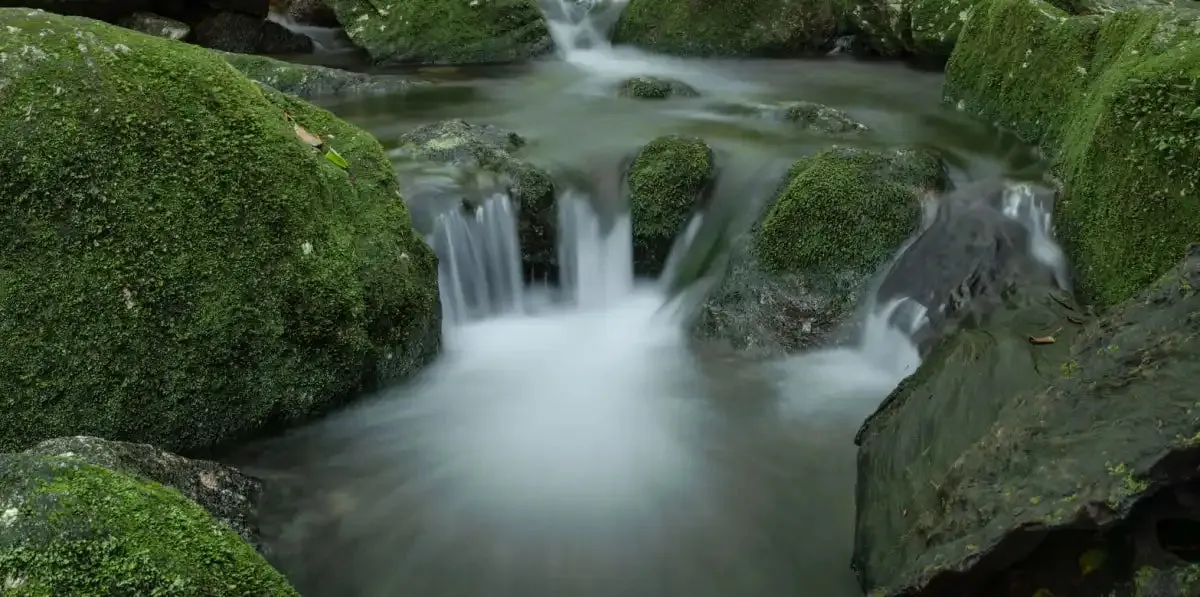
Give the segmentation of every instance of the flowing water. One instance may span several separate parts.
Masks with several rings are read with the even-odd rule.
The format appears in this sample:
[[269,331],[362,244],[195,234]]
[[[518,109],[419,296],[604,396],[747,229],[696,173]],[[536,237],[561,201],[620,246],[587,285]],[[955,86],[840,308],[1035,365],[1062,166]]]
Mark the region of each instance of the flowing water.
[[[610,46],[603,30],[614,13],[590,13],[568,0],[548,7],[560,56],[530,66],[439,72],[440,83],[406,96],[331,102],[331,109],[371,130],[387,143],[414,126],[450,117],[511,128],[531,140],[522,157],[554,171],[559,183],[559,286],[523,281],[514,206],[507,195],[485,186],[470,208],[422,205],[422,184],[438,178],[438,169],[397,163],[418,223],[437,253],[446,345],[438,361],[416,378],[305,428],[248,448],[232,460],[267,480],[261,526],[270,557],[307,597],[848,597],[860,594],[848,566],[853,528],[854,433],[860,423],[921,360],[923,336],[936,335],[950,299],[944,276],[915,274],[912,268],[942,267],[920,251],[952,245],[961,218],[931,202],[923,229],[882,272],[863,310],[862,334],[852,343],[766,363],[697,349],[686,324],[704,285],[676,290],[670,264],[661,281],[634,278],[630,220],[620,193],[620,162],[641,144],[662,133],[700,134],[716,148],[722,173],[713,205],[682,234],[669,264],[701,246],[703,225],[755,209],[777,184],[780,166],[831,141],[727,107],[806,98],[846,109],[873,129],[859,144],[919,144],[941,151],[960,181],[998,174],[1029,179],[1032,153],[938,105],[939,76],[897,66],[848,62],[683,61]],[[1020,229],[1015,250],[1032,256],[1066,286],[1063,259],[1049,232],[1048,208],[1025,186],[1013,185],[983,211]],[[621,77],[664,73],[700,88],[702,98],[647,103],[613,97],[612,87]],[[454,184],[424,195],[463,196]]]

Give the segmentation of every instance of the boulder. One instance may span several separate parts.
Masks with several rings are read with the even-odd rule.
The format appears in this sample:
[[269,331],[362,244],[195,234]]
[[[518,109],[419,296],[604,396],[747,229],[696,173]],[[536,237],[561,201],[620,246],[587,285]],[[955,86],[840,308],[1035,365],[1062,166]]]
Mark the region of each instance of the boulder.
[[287,19],[293,22],[310,26],[333,28],[341,26],[336,15],[326,0],[291,0],[286,2],[286,7],[283,12]]
[[419,84],[405,77],[390,75],[371,75],[327,67],[283,61],[264,56],[222,52],[224,59],[252,80],[282,92],[308,99],[338,95],[370,95],[399,93]]
[[734,116],[755,117],[782,123],[790,123],[798,129],[831,136],[850,136],[865,132],[869,129],[842,110],[813,102],[805,101],[785,101],[772,103],[723,103],[712,106],[717,112]]
[[663,136],[653,140],[641,149],[632,162],[626,174],[633,236],[634,270],[637,275],[657,276],[662,270],[676,238],[684,232],[692,215],[705,206],[713,184],[715,173],[713,152],[702,139],[674,136]]
[[191,28],[185,23],[148,12],[136,12],[122,18],[118,23],[120,26],[128,28],[138,32],[174,40],[181,40],[189,35]]
[[[1168,535],[1200,526],[1200,492],[1195,485],[1200,464],[1200,413],[1194,389],[1200,370],[1200,248],[1193,248],[1189,256],[1139,295],[1089,322],[1066,293],[1042,280],[1017,274],[1000,277],[1009,283],[995,287],[997,300],[966,319],[957,331],[941,341],[913,376],[902,382],[859,431],[856,540],[854,563],[864,590],[878,596],[1023,595],[1191,595],[1166,591],[1187,577],[1146,570],[1130,579],[1132,570],[1186,565],[1192,546]],[[1137,592],[1127,586],[1142,583]]]
[[772,356],[826,343],[851,312],[870,277],[919,226],[922,196],[947,186],[946,174],[939,158],[926,152],[905,149],[882,151],[836,147],[798,160],[750,232],[733,240],[727,275],[703,306],[696,330],[699,336],[724,341],[736,348]]
[[557,265],[555,187],[548,173],[516,157],[526,141],[521,136],[490,125],[474,125],[461,120],[451,120],[419,127],[401,136],[398,145],[391,153],[398,159],[447,164],[476,173],[484,173],[498,178],[519,210],[518,232],[525,269],[537,278],[554,275]]
[[630,78],[621,83],[618,90],[618,96],[639,99],[666,99],[672,97],[696,97],[700,94],[693,88],[685,83],[670,79],[643,76]]
[[385,63],[454,64],[510,62],[542,55],[552,48],[548,29],[535,0],[490,0],[479,2],[459,0],[430,0],[418,3],[407,0],[327,0],[352,41],[367,52],[374,61]]
[[217,520],[233,530],[248,543],[261,550],[258,526],[258,503],[263,489],[261,482],[234,469],[211,461],[187,459],[146,444],[110,441],[94,437],[76,436],[46,440],[24,452],[28,455],[64,459],[75,459],[85,464],[99,467],[176,489],[185,497],[205,509]]
[[80,16],[102,20],[110,22],[115,22],[122,17],[138,11],[148,11],[152,9],[153,0],[0,0],[0,8],[7,7],[20,7],[44,10],[59,14]]
[[234,532],[174,489],[138,477],[88,464],[77,458],[42,457],[25,454],[0,454],[0,569],[3,573],[5,594],[34,595],[192,595],[200,596],[255,595],[285,597],[298,595],[285,578]]
[[0,420],[0,450],[23,449],[50,437],[89,435],[146,443],[185,453],[310,417],[378,384],[410,376],[435,355],[441,343],[435,255],[413,229],[391,165],[374,137],[318,108],[252,82],[211,51],[84,19],[0,8],[0,51],[10,58],[0,66],[0,139],[0,193],[9,207],[0,218],[0,342],[9,351],[0,362],[0,392],[7,402]]
[[203,47],[230,52],[253,54],[292,54],[313,52],[314,47],[312,40],[305,36],[294,33],[276,23],[257,17],[239,13],[227,12],[220,12],[204,19],[195,26],[190,41]]
[[1195,30],[1197,11],[1184,9],[1130,10],[1075,17],[1041,0],[986,0],[975,9],[948,64],[945,94],[963,109],[1011,128],[1027,141],[1038,143],[1051,156],[1063,185],[1063,200],[1057,204],[1054,222],[1073,264],[1080,291],[1086,299],[1102,307],[1120,304],[1171,267],[1180,251],[1200,235],[1200,148],[1200,116],[1195,99],[1200,70],[1200,35]]
[[629,0],[617,23],[613,34],[615,43],[636,45],[656,52],[688,56],[756,56],[775,57],[825,54],[834,47],[840,16],[832,3],[809,0],[743,0],[715,3],[702,3],[691,0]]

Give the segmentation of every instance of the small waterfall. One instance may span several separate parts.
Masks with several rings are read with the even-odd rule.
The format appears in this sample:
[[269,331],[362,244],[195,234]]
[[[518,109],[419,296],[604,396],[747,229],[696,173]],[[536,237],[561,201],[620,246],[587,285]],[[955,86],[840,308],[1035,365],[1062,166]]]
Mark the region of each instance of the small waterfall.
[[560,271],[564,287],[569,290],[576,306],[587,309],[611,306],[613,302],[629,295],[634,286],[631,218],[627,212],[617,216],[614,224],[607,232],[603,230],[601,221],[586,198],[574,191],[566,191],[558,201],[558,212],[560,231],[559,253]]
[[318,52],[335,52],[351,50],[355,47],[350,41],[342,29],[337,27],[322,27],[302,24],[297,22],[287,14],[272,11],[267,14],[266,20],[273,22],[296,34],[304,36],[312,40]]
[[439,257],[439,282],[444,318],[448,325],[454,326],[473,320],[520,311],[524,308],[524,287],[521,273],[521,259],[516,220],[516,210],[507,194],[497,194],[479,206],[464,205],[438,216],[430,243]]
[[615,22],[628,0],[541,0],[541,4],[551,36],[560,55],[568,59],[574,53],[578,51],[611,49],[608,30]]

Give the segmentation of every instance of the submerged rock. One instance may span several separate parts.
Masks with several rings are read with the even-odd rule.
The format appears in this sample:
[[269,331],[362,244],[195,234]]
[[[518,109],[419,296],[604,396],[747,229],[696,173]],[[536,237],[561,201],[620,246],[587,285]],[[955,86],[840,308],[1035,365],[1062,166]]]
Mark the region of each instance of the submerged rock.
[[445,163],[501,176],[508,193],[519,209],[518,232],[525,267],[540,277],[554,271],[557,265],[555,187],[547,172],[514,156],[526,142],[517,134],[489,125],[474,125],[461,120],[451,120],[419,127],[401,136],[398,146],[391,152],[394,156],[413,160]]
[[338,69],[283,61],[263,56],[222,52],[223,57],[232,65],[251,79],[280,91],[308,99],[334,95],[368,95],[397,93],[418,84],[404,77],[389,75],[371,75]]
[[25,595],[175,595],[180,594],[204,596],[247,595],[279,597],[298,595],[285,578],[234,532],[174,489],[124,473],[91,465],[78,458],[39,457],[27,454],[0,454],[0,569],[4,574],[4,591]]
[[657,276],[662,270],[675,239],[683,233],[692,215],[706,203],[708,194],[711,190],[715,173],[713,152],[702,139],[674,136],[663,136],[655,139],[641,149],[631,164],[627,174],[633,236],[634,270],[637,275]]
[[792,56],[824,54],[834,47],[840,16],[832,3],[809,0],[761,0],[754,2],[701,3],[690,0],[629,0],[614,29],[614,42],[635,45],[662,53],[691,56]]
[[672,97],[696,97],[700,95],[695,89],[683,82],[655,77],[633,77],[622,82],[618,91],[618,96],[640,99],[666,99]]
[[148,12],[136,12],[121,19],[118,24],[123,27],[147,34],[174,40],[181,40],[189,35],[191,28],[185,23]]
[[375,138],[311,105],[251,82],[212,51],[87,20],[19,9],[0,9],[0,51],[10,58],[0,65],[0,139],[0,194],[9,203],[0,220],[6,250],[0,253],[0,343],[7,351],[0,361],[0,392],[7,402],[0,423],[0,450],[24,449],[45,438],[81,434],[148,443],[176,452],[191,451],[313,415],[377,383],[409,376],[435,355],[441,343],[435,255],[413,229],[392,168]]
[[1170,267],[1186,244],[1200,238],[1200,153],[1200,133],[1196,97],[1200,34],[1196,30],[1197,12],[1184,9],[1143,10],[1074,17],[1040,0],[987,0],[976,8],[949,63],[945,94],[966,110],[1011,128],[1028,141],[1039,143],[1056,161],[1065,192],[1057,207],[1055,224],[1074,266],[1082,295],[1102,307],[1128,299]]
[[[985,595],[987,587],[1006,587],[1006,594],[1031,594],[1040,589],[1055,595],[1133,595],[1112,590],[1131,582],[1129,572],[1141,567],[1184,564],[1187,546],[1163,534],[1200,520],[1200,500],[1194,481],[1200,463],[1198,410],[1194,388],[1200,371],[1200,248],[1142,293],[1089,324],[1073,306],[1071,298],[1046,282],[1012,275],[1002,297],[941,342],[914,375],[900,385],[860,430],[855,563],[864,590],[880,596]],[[1142,591],[1138,595],[1177,595]]]
[[526,59],[543,54],[553,48],[548,29],[535,0],[491,0],[474,2],[463,0],[428,0],[422,3],[403,0],[327,0],[353,42],[368,52],[375,62],[396,63],[448,64],[506,62]]
[[230,52],[253,54],[292,54],[313,52],[314,47],[312,40],[305,36],[294,33],[275,23],[258,17],[232,12],[221,12],[204,19],[195,26],[190,41],[203,47]]
[[47,440],[26,451],[27,455],[78,460],[89,465],[96,466],[172,487],[206,510],[217,520],[228,526],[256,549],[260,548],[258,525],[258,501],[262,491],[262,482],[234,469],[211,461],[187,459],[146,444],[110,441],[94,437],[76,436]]
[[738,348],[770,355],[787,353],[826,342],[850,313],[868,278],[919,227],[922,198],[928,193],[944,188],[948,180],[938,157],[916,150],[878,151],[837,147],[802,159],[793,164],[782,186],[750,233],[734,240],[728,274],[703,307],[697,331],[701,337],[721,339]]
[[714,107],[717,111],[731,115],[757,117],[775,121],[792,123],[799,129],[837,136],[858,134],[867,131],[867,127],[842,110],[814,102],[804,101],[789,101],[768,104],[752,103],[738,103],[720,104]]

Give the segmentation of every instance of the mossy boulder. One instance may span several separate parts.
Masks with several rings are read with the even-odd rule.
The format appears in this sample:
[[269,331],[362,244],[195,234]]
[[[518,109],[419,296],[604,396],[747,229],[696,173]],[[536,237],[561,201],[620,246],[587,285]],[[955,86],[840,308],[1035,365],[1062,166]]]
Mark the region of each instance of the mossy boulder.
[[1186,9],[1142,9],[1076,17],[1040,0],[989,0],[976,8],[947,67],[946,95],[966,110],[1001,123],[1046,149],[1063,184],[1063,200],[1056,205],[1055,224],[1074,265],[1079,288],[1086,298],[1102,307],[1121,303],[1171,266],[1180,250],[1200,236],[1200,128],[1195,98],[1200,85],[1200,12]]
[[461,120],[451,120],[419,127],[402,135],[392,155],[398,159],[447,164],[463,169],[497,175],[519,210],[518,233],[525,267],[537,277],[552,275],[557,266],[555,187],[547,172],[516,157],[527,141],[513,132],[505,131],[491,125],[474,125]]
[[867,127],[842,110],[821,104],[804,100],[769,103],[728,103],[718,104],[712,107],[719,112],[733,116],[755,117],[783,123],[789,123],[797,129],[833,136],[842,136],[855,135],[868,131]]
[[535,0],[490,0],[475,2],[464,0],[429,0],[421,2],[406,0],[328,0],[351,40],[366,51],[375,62],[438,64],[487,63],[517,61],[541,55],[553,48],[548,29]]
[[[413,230],[390,164],[375,138],[320,109],[250,81],[212,51],[83,19],[18,9],[0,9],[0,52],[9,57],[0,67],[0,139],[0,197],[7,203],[0,220],[0,340],[9,351],[0,362],[0,392],[7,402],[0,420],[0,449],[22,449],[46,438],[80,434],[149,443],[174,451],[195,450],[263,430],[268,425],[302,420],[377,384],[409,376],[435,355],[441,342],[435,254]],[[349,162],[344,169],[298,135],[299,126]]]
[[[879,596],[985,595],[990,587],[1006,587],[1010,594],[1032,594],[1040,588],[1058,595],[1108,595],[1131,574],[1136,562],[1152,554],[1128,540],[1163,513],[1183,511],[1196,518],[1195,472],[1200,464],[1200,414],[1193,389],[1200,376],[1200,249],[1195,251],[1141,294],[1089,322],[1066,293],[1036,280],[1016,276],[989,309],[978,312],[935,348],[918,370],[892,393],[859,432],[855,566],[865,591]],[[1097,549],[1105,561],[1094,574],[1080,571],[1082,555],[1098,563]],[[1153,551],[1169,543],[1153,540]]]
[[176,40],[182,40],[190,34],[191,28],[186,23],[148,12],[135,12],[124,17],[117,22],[120,26],[150,35]]
[[941,160],[927,152],[905,149],[882,151],[836,147],[796,161],[750,231],[734,240],[727,276],[704,305],[697,327],[698,336],[729,342],[733,347],[776,356],[829,342],[861,296],[868,279],[919,226],[922,196],[945,188],[948,183]]
[[285,578],[234,532],[174,489],[73,459],[10,454],[0,456],[0,567],[5,595],[128,595],[260,596],[281,597],[298,595]]
[[714,153],[702,139],[674,136],[663,136],[653,140],[640,150],[631,164],[627,173],[631,219],[633,234],[634,270],[638,275],[655,276],[661,272],[676,238],[684,232],[692,215],[706,203],[715,175]]
[[265,56],[220,52],[229,63],[253,80],[282,92],[309,99],[331,96],[389,94],[402,92],[418,84],[406,78],[392,75],[371,75],[315,65],[286,62]]
[[693,0],[629,0],[614,29],[614,43],[635,45],[666,54],[690,56],[761,56],[774,57],[822,54],[833,48],[837,37],[841,9],[839,3],[831,0],[728,0],[716,3]]
[[685,83],[670,79],[643,76],[630,78],[621,83],[618,90],[618,96],[639,99],[665,99],[673,97],[696,97],[700,94],[693,88]]
[[205,509],[217,520],[235,531],[244,541],[261,550],[258,525],[258,504],[263,488],[262,482],[235,469],[211,461],[184,458],[146,444],[110,441],[95,437],[75,436],[47,440],[25,451],[26,455],[67,459],[74,459],[86,464],[100,467],[176,489],[185,497]]

